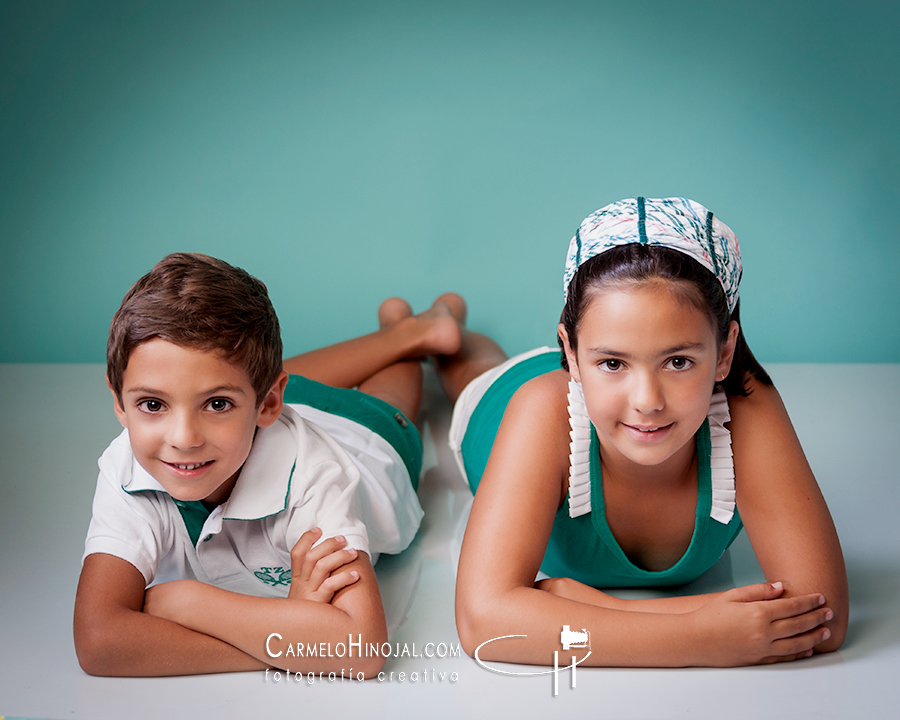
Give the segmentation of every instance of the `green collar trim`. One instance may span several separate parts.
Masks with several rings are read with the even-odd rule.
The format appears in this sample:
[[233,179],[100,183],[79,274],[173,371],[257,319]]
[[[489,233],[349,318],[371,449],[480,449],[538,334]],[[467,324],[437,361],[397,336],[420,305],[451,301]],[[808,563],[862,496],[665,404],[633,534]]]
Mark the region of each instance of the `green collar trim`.
[[180,513],[192,542],[193,546],[197,545],[205,523],[212,511],[205,506],[201,501],[180,501],[170,497],[180,512]]

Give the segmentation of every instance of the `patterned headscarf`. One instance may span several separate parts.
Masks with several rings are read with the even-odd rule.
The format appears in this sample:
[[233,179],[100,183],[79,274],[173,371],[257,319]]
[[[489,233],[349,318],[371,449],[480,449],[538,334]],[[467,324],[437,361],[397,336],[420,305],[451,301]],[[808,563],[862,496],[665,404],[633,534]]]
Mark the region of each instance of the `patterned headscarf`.
[[733,312],[738,300],[739,284],[742,272],[738,241],[731,229],[700,204],[685,198],[666,198],[656,199],[639,197],[626,199],[611,204],[593,213],[584,220],[569,245],[564,276],[564,295],[568,295],[568,287],[578,267],[587,260],[613,247],[633,243],[664,246],[686,254],[711,271],[721,283],[726,295],[729,311]]

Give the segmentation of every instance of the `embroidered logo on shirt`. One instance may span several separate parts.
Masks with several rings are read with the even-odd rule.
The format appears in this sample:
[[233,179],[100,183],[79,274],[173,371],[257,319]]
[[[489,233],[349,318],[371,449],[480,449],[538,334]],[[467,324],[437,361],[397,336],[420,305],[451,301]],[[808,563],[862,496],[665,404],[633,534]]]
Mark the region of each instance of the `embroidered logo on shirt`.
[[255,572],[254,575],[264,583],[273,586],[290,585],[291,581],[291,570],[280,567],[261,567],[260,571]]

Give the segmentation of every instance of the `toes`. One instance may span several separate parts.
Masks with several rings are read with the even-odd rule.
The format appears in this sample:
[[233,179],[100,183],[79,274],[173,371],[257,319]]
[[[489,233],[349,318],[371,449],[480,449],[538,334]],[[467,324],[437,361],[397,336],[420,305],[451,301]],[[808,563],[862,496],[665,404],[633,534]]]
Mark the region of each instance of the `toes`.
[[378,319],[380,328],[395,324],[405,318],[413,315],[412,309],[408,302],[402,298],[398,297],[392,297],[383,301],[378,310]]
[[463,297],[456,293],[451,292],[442,294],[436,298],[432,306],[442,303],[448,306],[452,315],[460,325],[464,325],[466,321],[467,311],[467,306]]

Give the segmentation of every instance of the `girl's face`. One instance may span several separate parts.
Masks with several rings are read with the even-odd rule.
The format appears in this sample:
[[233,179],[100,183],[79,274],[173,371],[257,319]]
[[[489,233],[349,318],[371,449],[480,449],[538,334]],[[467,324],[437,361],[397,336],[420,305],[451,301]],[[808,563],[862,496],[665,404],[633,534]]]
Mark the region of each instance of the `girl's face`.
[[671,292],[665,280],[637,285],[626,285],[595,291],[585,310],[578,333],[577,354],[573,353],[562,324],[559,329],[564,341],[571,375],[582,383],[588,412],[607,462],[626,460],[644,466],[657,466],[673,458],[692,456],[694,436],[708,414],[714,383],[729,372],[738,326],[733,321],[726,341],[720,348],[710,319],[707,315]]

